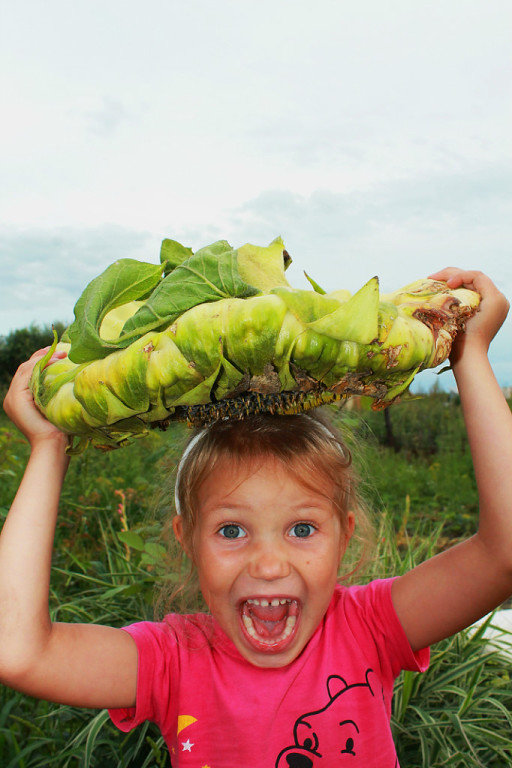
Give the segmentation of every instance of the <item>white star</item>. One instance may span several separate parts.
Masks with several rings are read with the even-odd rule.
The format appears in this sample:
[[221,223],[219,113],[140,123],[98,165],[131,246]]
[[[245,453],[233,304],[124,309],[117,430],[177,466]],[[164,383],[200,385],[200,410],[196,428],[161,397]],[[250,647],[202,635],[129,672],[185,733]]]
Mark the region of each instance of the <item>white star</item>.
[[191,752],[191,748],[195,745],[189,740],[186,740],[188,741],[182,743],[182,751],[187,751]]

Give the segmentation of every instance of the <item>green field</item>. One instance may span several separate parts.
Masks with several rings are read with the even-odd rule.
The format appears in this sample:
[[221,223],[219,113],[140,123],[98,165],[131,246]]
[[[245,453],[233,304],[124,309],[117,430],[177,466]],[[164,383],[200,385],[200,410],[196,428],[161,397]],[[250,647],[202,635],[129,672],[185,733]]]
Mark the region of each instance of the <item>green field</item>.
[[[118,626],[154,616],[154,595],[160,594],[159,607],[166,609],[165,597],[182,578],[187,565],[179,562],[165,525],[172,513],[173,471],[189,431],[179,424],[162,433],[157,431],[125,448],[106,454],[91,450],[72,459],[62,496],[53,567],[51,609],[55,620],[103,623]],[[375,516],[376,544],[372,563],[356,576],[359,581],[396,574],[475,531],[478,503],[474,479],[457,396],[435,391],[424,398],[391,407],[388,425],[383,414],[358,409],[333,411],[333,416],[346,430],[363,483],[364,492]],[[464,633],[433,647],[431,668],[424,676],[405,672],[396,683],[393,724],[401,765],[408,768],[480,766],[500,768],[512,764],[512,692],[508,663],[483,649],[481,636]],[[4,768],[113,766],[138,768],[170,765],[168,755],[157,730],[149,724],[126,737],[110,725],[106,713],[81,710],[39,702],[0,686],[0,765]],[[25,442],[3,415],[0,419],[0,517],[4,518],[18,485],[28,453]],[[195,594],[183,596],[169,608],[176,610],[193,610],[202,604]]]

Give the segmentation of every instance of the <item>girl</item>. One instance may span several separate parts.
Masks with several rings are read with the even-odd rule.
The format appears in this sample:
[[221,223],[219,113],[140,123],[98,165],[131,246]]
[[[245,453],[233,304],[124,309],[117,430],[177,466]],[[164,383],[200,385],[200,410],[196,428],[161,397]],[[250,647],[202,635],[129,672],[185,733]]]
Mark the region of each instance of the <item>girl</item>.
[[482,273],[448,268],[431,277],[480,291],[481,308],[454,345],[451,356],[472,452],[480,500],[479,531],[469,540],[429,560],[400,578],[377,581],[362,587],[339,587],[337,572],[358,521],[357,497],[347,455],[332,431],[310,416],[257,418],[246,422],[221,423],[197,433],[181,460],[176,485],[175,534],[195,566],[210,615],[170,616],[162,623],[143,622],[122,630],[103,626],[51,623],[47,607],[52,544],[60,490],[68,460],[65,454],[66,437],[44,419],[34,407],[27,384],[37,354],[19,368],[5,401],[6,412],[28,438],[32,449],[25,475],[0,537],[0,681],[36,697],[79,706],[109,708],[114,722],[125,732],[146,719],[157,721],[170,749],[172,765],[223,768],[257,765],[298,768],[339,765],[391,768],[399,766],[389,727],[392,683],[401,669],[425,670],[429,645],[462,629],[504,601],[512,591],[512,416],[489,364],[486,350],[507,315],[508,301]]

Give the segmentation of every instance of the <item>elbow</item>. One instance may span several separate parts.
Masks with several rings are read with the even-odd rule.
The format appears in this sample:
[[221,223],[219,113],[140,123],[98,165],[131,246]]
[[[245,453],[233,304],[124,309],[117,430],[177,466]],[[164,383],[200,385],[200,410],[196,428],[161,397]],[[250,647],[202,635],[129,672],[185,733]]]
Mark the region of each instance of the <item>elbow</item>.
[[45,649],[45,643],[41,637],[39,643],[25,639],[24,643],[18,636],[10,638],[0,634],[0,682],[6,686],[30,694],[33,682],[38,676]]
[[497,542],[493,539],[489,541],[479,533],[475,537],[479,543],[484,559],[482,565],[490,580],[495,586],[497,592],[502,596],[499,602],[502,602],[512,595],[512,546],[504,546],[503,542]]
[[53,626],[49,619],[34,617],[28,622],[20,612],[19,607],[3,603],[0,615],[0,682],[9,687],[26,692],[31,680],[35,678],[41,668],[41,663],[48,648],[52,633]]
[[34,660],[19,651],[11,652],[4,647],[0,653],[0,682],[6,686],[21,691],[25,691],[33,673],[34,667]]

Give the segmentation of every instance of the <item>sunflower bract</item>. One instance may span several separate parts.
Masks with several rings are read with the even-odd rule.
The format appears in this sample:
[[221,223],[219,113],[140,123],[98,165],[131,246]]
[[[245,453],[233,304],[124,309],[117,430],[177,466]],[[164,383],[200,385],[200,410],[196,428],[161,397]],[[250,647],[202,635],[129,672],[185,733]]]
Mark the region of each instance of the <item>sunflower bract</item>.
[[[134,260],[119,260],[88,285],[75,307],[75,321],[34,369],[31,386],[36,404],[51,422],[77,439],[69,452],[80,452],[90,442],[103,449],[115,448],[146,432],[151,425],[165,426],[172,417],[200,425],[219,418],[234,418],[262,410],[287,414],[355,394],[371,396],[375,408],[384,407],[405,393],[416,373],[446,361],[456,334],[464,329],[465,320],[478,309],[480,295],[467,289],[450,290],[445,283],[421,279],[391,294],[380,295],[378,277],[373,277],[354,295],[340,289],[327,294],[308,276],[315,290],[296,290],[287,283],[285,270],[291,260],[279,237],[266,248],[249,245],[234,249],[222,240],[195,253],[170,239],[163,242],[160,267],[140,262],[140,277]],[[64,350],[67,357],[45,367],[54,349]]]

